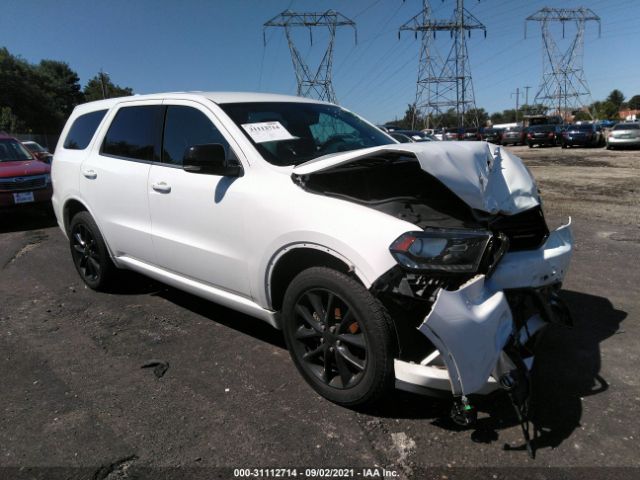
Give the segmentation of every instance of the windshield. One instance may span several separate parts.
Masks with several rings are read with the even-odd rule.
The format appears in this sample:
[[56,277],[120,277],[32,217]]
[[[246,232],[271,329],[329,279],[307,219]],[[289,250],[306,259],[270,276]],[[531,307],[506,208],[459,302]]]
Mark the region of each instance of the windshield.
[[254,103],[232,103],[219,105],[227,115],[236,123],[265,159],[274,165],[283,166],[298,165],[324,155],[395,143],[378,128],[368,124],[353,114],[337,106],[321,104],[296,102],[256,102]]
[[32,160],[33,158],[29,152],[21,143],[14,139],[0,139],[0,162],[19,161]]
[[44,148],[37,143],[35,142],[24,142],[24,145],[31,150],[35,152],[44,152],[45,150]]

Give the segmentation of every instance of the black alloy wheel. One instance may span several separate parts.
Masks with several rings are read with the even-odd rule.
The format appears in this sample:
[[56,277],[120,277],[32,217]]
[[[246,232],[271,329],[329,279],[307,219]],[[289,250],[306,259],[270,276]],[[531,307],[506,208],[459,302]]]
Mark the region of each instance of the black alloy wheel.
[[373,403],[382,397],[394,384],[393,360],[396,342],[391,321],[386,310],[379,301],[356,280],[343,273],[324,267],[312,267],[299,274],[291,283],[285,295],[283,310],[283,333],[294,364],[308,383],[325,398],[342,405],[353,406]]
[[357,317],[352,308],[341,298],[333,292],[323,289],[312,289],[304,292],[299,298],[295,306],[295,331],[293,335],[296,341],[292,346],[303,362],[306,370],[327,386],[339,389],[351,388],[360,381],[367,365],[368,344]]
[[70,248],[75,267],[84,282],[91,288],[97,290],[104,290],[110,283],[115,269],[106,246],[95,222],[88,212],[80,212],[73,217],[69,228],[69,236]]

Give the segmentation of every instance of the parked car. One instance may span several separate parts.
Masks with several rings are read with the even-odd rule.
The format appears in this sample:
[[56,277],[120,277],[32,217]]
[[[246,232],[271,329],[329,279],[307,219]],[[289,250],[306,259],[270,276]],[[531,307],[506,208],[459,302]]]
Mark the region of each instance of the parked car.
[[498,145],[501,144],[502,139],[502,135],[505,129],[493,128],[485,128],[482,133],[482,139],[488,142],[493,143]]
[[501,144],[504,146],[509,145],[524,145],[526,141],[526,133],[523,127],[517,126],[519,127],[513,127],[508,129],[503,132],[501,140]]
[[562,132],[561,141],[562,148],[575,146],[600,147],[604,145],[605,139],[600,125],[592,124],[572,124],[565,127]]
[[48,203],[52,195],[52,191],[49,165],[39,160],[20,142],[12,137],[0,134],[0,207],[9,207]]
[[531,148],[537,145],[540,146],[554,146],[558,145],[562,136],[562,127],[558,125],[535,125],[537,126],[528,127],[526,133],[527,141],[527,145]]
[[37,158],[40,160],[50,164],[53,156],[48,150],[43,147],[38,143],[34,141],[23,141],[22,144],[26,146],[33,154]]
[[606,139],[606,145],[607,149],[612,149],[620,147],[636,147],[640,146],[640,123],[618,123],[610,131]]
[[462,140],[463,134],[463,129],[459,128],[448,128],[444,130],[442,140]]
[[260,319],[282,330],[293,361],[303,378],[321,395],[344,406],[371,403],[392,387],[414,391],[446,390],[453,393],[461,412],[468,412],[467,394],[491,392],[504,384],[526,398],[528,371],[533,361],[529,348],[547,323],[568,321],[557,292],[569,265],[573,243],[569,224],[550,233],[545,222],[536,183],[518,157],[483,142],[462,144],[439,142],[397,144],[376,127],[339,106],[298,97],[242,93],[173,93],[109,99],[77,105],[64,127],[52,163],[55,215],[69,242],[71,257],[79,275],[90,288],[104,290],[116,280],[116,268],[130,269]]
[[401,143],[408,143],[419,142],[432,141],[435,139],[430,136],[420,131],[406,130],[395,130],[389,133],[389,135]]
[[478,141],[482,140],[482,136],[479,129],[475,127],[469,127],[471,128],[467,128],[463,129],[462,133],[461,140],[470,141]]

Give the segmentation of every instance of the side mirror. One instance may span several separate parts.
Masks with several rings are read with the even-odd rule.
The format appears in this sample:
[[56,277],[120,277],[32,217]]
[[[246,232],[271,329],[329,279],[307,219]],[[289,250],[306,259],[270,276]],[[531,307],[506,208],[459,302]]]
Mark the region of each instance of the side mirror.
[[193,173],[238,177],[243,176],[243,169],[237,160],[233,158],[227,158],[224,147],[220,144],[203,144],[201,145],[194,145],[188,148],[183,158],[183,169],[188,172]]

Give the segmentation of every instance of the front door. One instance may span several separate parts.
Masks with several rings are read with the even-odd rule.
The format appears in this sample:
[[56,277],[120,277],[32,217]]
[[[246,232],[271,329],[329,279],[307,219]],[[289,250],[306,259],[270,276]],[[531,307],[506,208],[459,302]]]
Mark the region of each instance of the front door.
[[246,177],[226,177],[208,174],[191,173],[182,169],[182,159],[189,146],[207,144],[223,144],[228,156],[232,150],[229,143],[216,125],[216,119],[208,109],[195,101],[165,101],[166,106],[162,150],[162,163],[151,165],[148,187],[152,226],[152,236],[157,262],[159,266],[189,278],[248,297],[250,293],[246,260],[248,241],[245,229],[243,210],[247,196],[245,191]]

